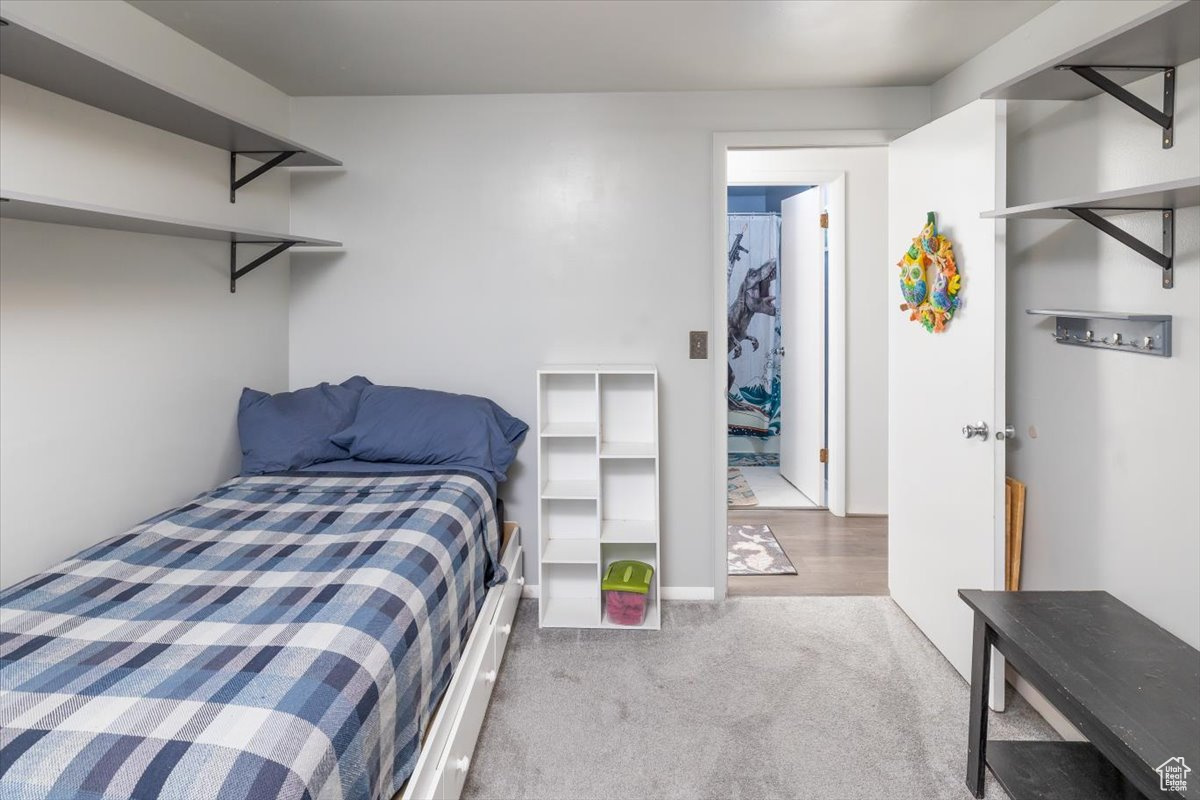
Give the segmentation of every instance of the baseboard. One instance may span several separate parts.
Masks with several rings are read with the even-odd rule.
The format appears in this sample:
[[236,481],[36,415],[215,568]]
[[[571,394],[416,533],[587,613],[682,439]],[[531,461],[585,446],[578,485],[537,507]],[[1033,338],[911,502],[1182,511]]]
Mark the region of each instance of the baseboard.
[[1047,723],[1066,741],[1088,741],[1085,737],[1035,688],[1012,669],[1010,665],[1006,668],[1006,679],[1014,688]]
[[[673,601],[712,601],[715,596],[713,587],[702,586],[696,587],[673,587],[665,586],[661,588],[662,600]],[[522,598],[536,598],[540,596],[539,586],[526,584],[522,590]]]

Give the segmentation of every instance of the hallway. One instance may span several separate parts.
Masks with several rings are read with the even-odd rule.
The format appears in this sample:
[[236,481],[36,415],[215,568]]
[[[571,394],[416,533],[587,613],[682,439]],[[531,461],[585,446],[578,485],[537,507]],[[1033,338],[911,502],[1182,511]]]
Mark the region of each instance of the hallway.
[[761,510],[774,509],[814,509],[819,506],[783,477],[778,466],[741,466],[739,468],[758,502],[756,508]]

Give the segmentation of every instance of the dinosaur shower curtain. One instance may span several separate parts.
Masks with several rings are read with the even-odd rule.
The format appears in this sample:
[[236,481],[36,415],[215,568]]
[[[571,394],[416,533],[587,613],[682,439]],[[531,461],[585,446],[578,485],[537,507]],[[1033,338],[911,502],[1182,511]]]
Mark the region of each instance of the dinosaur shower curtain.
[[774,213],[760,214],[728,214],[728,424],[731,453],[777,454],[780,419],[780,381],[779,377],[781,334],[778,299],[781,216]]

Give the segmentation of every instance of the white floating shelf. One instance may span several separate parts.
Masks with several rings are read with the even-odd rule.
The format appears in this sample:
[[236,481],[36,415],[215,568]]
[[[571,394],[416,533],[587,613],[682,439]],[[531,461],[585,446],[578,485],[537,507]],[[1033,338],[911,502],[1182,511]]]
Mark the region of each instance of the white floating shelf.
[[302,248],[295,251],[295,253],[316,254],[340,254],[346,252],[346,248],[342,246],[324,246],[312,245],[312,246],[305,244]]
[[0,26],[0,73],[91,106],[212,146],[265,162],[282,151],[295,153],[284,162],[284,166],[339,166],[342,162],[303,144],[269,132],[191,99],[146,76],[136,74],[99,56],[76,48],[45,33],[24,26],[14,17],[6,16],[7,25]]
[[599,428],[595,422],[579,422],[575,423],[563,422],[561,423],[548,423],[542,427],[541,432],[542,437],[596,437]]
[[601,522],[601,544],[628,543],[642,543],[653,544],[657,542],[658,538],[657,524],[652,520],[612,520],[606,519]]
[[[238,279],[285,250],[309,246],[340,247],[340,242],[330,240],[194,221],[8,191],[0,189],[0,218],[13,219],[146,234],[170,236],[224,242],[233,245],[230,249],[230,290],[235,292]],[[273,249],[238,267],[237,244],[260,245],[273,245]]]
[[1181,208],[1200,205],[1200,176],[1184,179],[1135,187],[1128,189],[1076,196],[1055,200],[1026,204],[982,213],[981,217],[987,219],[1075,219],[1069,208],[1089,209],[1095,211],[1112,213]]
[[254,229],[219,225],[27,194],[0,190],[0,217],[33,221],[131,232],[240,243],[269,242],[293,242],[298,246],[313,245],[325,247],[339,247],[341,243],[336,241]]
[[[1080,100],[1099,94],[1100,89],[1068,71],[1057,69],[1062,64],[1122,67],[1127,66],[1162,67],[1177,66],[1200,57],[1200,3],[1189,2],[1178,5],[1155,8],[1137,23],[1072,50],[1064,52],[1030,70],[983,93],[984,98]],[[1148,75],[1146,71],[1113,71],[1104,73],[1115,83],[1124,84]]]
[[544,563],[569,564],[596,564],[598,560],[598,555],[595,539],[556,539],[552,538],[547,540],[542,559]]
[[541,499],[597,499],[599,491],[599,482],[595,480],[553,480],[543,483],[541,494]]
[[651,442],[610,442],[606,441],[601,443],[600,458],[655,458],[657,454],[657,446]]

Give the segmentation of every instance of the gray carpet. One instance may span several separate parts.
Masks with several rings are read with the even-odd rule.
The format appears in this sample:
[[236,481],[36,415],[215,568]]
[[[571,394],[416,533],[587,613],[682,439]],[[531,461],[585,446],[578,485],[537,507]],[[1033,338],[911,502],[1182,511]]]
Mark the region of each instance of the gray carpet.
[[[744,597],[721,604],[665,603],[662,632],[538,630],[535,601],[522,600],[514,633],[475,754],[463,797],[563,799],[634,797],[644,800],[714,798],[749,800],[775,798],[925,800],[970,798],[964,784],[969,690],[963,680],[888,597]],[[1009,712],[991,717],[992,738],[1054,739],[1056,734],[1018,697],[1010,696]],[[1003,790],[989,777],[988,798],[1004,798]]]

